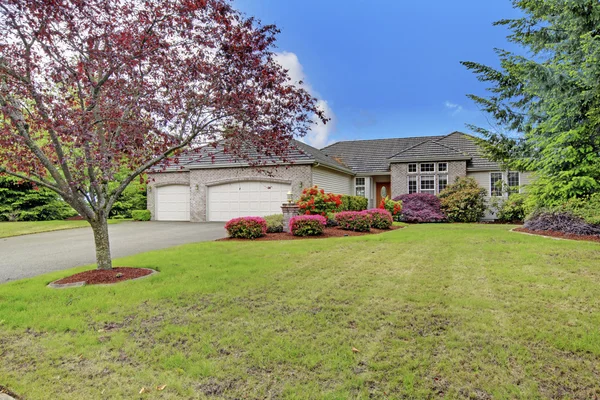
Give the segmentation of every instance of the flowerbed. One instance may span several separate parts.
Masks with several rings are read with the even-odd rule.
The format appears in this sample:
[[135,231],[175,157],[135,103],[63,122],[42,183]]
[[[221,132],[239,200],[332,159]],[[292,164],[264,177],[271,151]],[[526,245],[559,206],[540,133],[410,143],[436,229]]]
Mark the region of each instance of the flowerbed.
[[[367,232],[361,232],[346,230],[344,230],[338,227],[325,227],[322,234],[317,236],[295,236],[285,232],[275,233],[267,233],[266,235],[253,240],[254,241],[302,240],[323,239],[346,237],[352,237],[370,235],[379,234],[405,228],[402,226],[393,226],[389,228],[391,229],[383,230],[372,228]],[[226,238],[222,239],[218,239],[218,241],[248,241],[248,239],[230,238]]]

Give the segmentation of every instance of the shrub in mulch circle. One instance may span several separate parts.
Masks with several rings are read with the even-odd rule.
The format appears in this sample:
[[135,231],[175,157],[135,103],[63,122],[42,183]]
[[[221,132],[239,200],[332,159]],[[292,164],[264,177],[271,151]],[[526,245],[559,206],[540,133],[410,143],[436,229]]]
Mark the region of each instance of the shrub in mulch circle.
[[366,211],[371,217],[371,227],[377,229],[390,229],[393,223],[393,218],[391,213],[387,210],[379,208],[377,209],[371,209]]
[[537,231],[555,231],[570,234],[590,236],[600,236],[600,225],[591,224],[586,222],[584,219],[567,212],[538,212],[533,215],[527,220],[523,226],[526,229]]
[[264,218],[260,217],[242,217],[238,218],[234,218],[226,223],[225,228],[231,238],[235,238],[254,239],[263,236],[267,233],[267,224]]
[[291,234],[295,236],[317,236],[323,234],[324,229],[327,223],[327,219],[320,215],[299,215],[291,218],[289,222],[290,230]]
[[411,194],[406,194],[395,197],[394,200],[398,201],[398,200],[402,201],[402,212],[400,220],[405,222],[416,223],[445,222],[447,219],[446,215],[442,212],[440,200],[435,195],[423,193],[415,193]]
[[337,213],[335,217],[339,227],[343,229],[348,230],[360,232],[366,232],[370,231],[372,218],[370,214],[366,211],[357,212],[353,211],[348,211],[344,212]]

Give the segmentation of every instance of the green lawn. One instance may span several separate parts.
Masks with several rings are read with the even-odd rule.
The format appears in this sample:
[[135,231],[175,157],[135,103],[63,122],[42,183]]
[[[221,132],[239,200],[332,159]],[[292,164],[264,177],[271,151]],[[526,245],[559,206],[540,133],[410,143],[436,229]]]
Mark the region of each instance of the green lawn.
[[[557,240],[512,233],[503,225],[438,225],[416,225],[381,235],[320,240],[271,242],[212,242],[183,246],[121,259],[115,264],[159,269],[160,275],[114,286],[56,290],[44,288],[47,283],[76,270],[0,285],[0,384],[30,399],[104,399],[287,398],[291,399],[406,398],[551,398],[588,399],[600,395],[600,244]],[[167,384],[162,392],[155,388]]]
[[[89,227],[89,223],[84,220],[71,221],[46,221],[16,222],[0,222],[0,238],[45,232],[52,231],[85,227]],[[121,222],[125,220],[109,220],[109,224],[113,224]]]

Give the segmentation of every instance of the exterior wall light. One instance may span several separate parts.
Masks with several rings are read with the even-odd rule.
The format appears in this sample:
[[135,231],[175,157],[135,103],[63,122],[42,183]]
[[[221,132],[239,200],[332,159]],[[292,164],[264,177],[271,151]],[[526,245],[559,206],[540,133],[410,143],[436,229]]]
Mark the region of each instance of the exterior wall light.
[[287,198],[288,204],[292,204],[293,200],[293,193],[290,191],[288,191],[287,194]]

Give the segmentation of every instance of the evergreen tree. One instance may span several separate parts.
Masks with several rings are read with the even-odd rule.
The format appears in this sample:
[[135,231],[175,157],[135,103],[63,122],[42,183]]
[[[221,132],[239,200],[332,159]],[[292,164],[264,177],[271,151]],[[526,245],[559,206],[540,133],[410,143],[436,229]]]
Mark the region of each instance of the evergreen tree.
[[479,80],[490,84],[487,97],[468,95],[483,110],[491,114],[497,123],[497,128],[470,127],[485,138],[481,143],[490,157],[510,168],[535,171],[535,178],[530,190],[533,200],[539,205],[549,206],[559,204],[571,198],[580,198],[600,191],[600,2],[592,0],[516,0],[512,3],[524,13],[522,18],[497,21],[496,25],[507,26],[511,32],[507,39],[525,50],[519,54],[502,50],[496,50],[501,63],[499,70],[474,62],[461,62],[476,74]]
[[16,178],[5,176],[0,176],[0,221],[26,221],[59,220],[72,216],[77,213],[54,192],[48,189],[34,187],[31,183],[20,181]]

